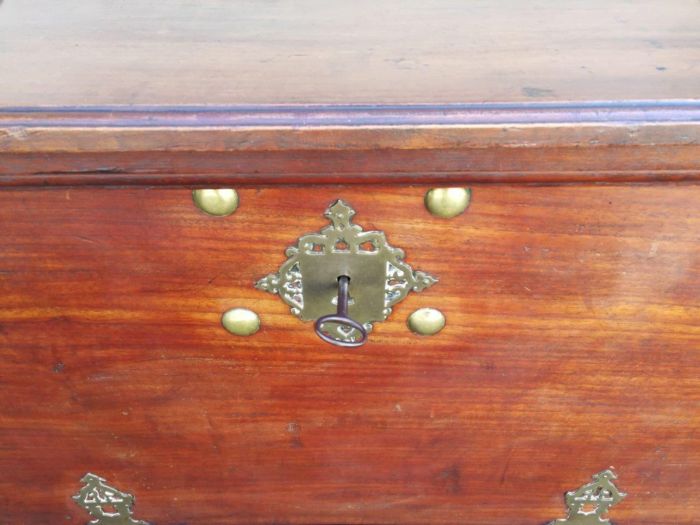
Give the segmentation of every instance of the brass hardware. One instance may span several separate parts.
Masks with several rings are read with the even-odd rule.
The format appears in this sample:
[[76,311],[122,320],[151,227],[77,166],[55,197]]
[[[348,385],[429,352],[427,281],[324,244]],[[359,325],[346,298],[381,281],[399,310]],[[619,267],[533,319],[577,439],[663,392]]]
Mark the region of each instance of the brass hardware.
[[258,315],[251,310],[244,308],[234,308],[227,311],[222,315],[221,322],[224,328],[231,333],[240,336],[247,336],[255,334],[260,329],[260,320]]
[[193,199],[198,208],[210,215],[217,216],[227,216],[231,214],[238,208],[239,202],[238,193],[233,189],[198,189],[193,191]]
[[565,494],[565,501],[568,508],[567,518],[558,519],[549,523],[549,525],[565,524],[576,525],[593,525],[603,523],[611,523],[608,519],[603,517],[611,507],[620,502],[627,494],[620,492],[612,481],[618,478],[611,468],[592,476],[593,481],[574,491],[570,491]]
[[420,308],[412,313],[408,319],[408,327],[415,333],[421,335],[434,335],[441,331],[445,325],[445,315],[440,311],[433,308]]
[[470,203],[471,195],[471,190],[467,188],[456,187],[450,188],[434,188],[426,192],[424,200],[425,205],[429,212],[435,216],[443,218],[452,218],[457,216],[464,212]]
[[79,492],[71,498],[94,518],[89,523],[95,525],[150,525],[146,522],[132,519],[132,507],[134,503],[134,496],[119,490],[107,484],[106,480],[92,473],[88,473],[80,481],[85,484]]
[[[255,284],[256,288],[280,295],[283,301],[291,307],[291,312],[303,321],[312,321],[337,312],[339,276],[347,276],[350,280],[350,293],[347,314],[370,333],[373,322],[385,320],[391,312],[394,305],[405,298],[410,291],[421,291],[437,282],[436,278],[422,271],[415,271],[404,260],[404,251],[389,245],[382,231],[363,231],[361,227],[350,222],[355,210],[339,199],[324,212],[332,224],[317,233],[307,234],[299,238],[296,246],[287,247],[286,253],[287,259],[276,273],[272,273],[261,279]],[[334,341],[357,343],[362,337],[361,331],[347,324],[335,323],[335,327],[323,329]]]

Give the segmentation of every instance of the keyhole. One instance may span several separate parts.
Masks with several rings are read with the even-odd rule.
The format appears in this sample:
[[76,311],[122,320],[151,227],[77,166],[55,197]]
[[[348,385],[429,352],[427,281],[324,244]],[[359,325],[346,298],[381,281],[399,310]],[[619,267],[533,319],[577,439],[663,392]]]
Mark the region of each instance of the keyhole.
[[[348,287],[347,304],[348,306],[356,304],[355,303],[354,298],[352,297],[350,293],[349,286],[351,279],[349,276],[345,275],[340,275],[337,279],[338,283],[340,283],[341,279],[345,278],[347,279]],[[337,295],[332,298],[331,303],[332,305],[337,306],[338,304],[338,299]]]

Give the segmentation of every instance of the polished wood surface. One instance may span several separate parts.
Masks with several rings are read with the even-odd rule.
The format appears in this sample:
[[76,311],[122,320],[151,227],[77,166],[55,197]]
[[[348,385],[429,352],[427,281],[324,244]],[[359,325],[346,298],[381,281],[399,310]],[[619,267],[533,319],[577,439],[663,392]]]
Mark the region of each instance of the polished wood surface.
[[700,179],[700,101],[614,102],[540,103],[370,106],[275,106],[83,108],[0,110],[0,186],[92,185],[213,185],[334,184],[508,182],[641,182],[695,180]]
[[[252,2],[246,1],[99,2],[0,1],[0,525],[82,523],[89,518],[71,499],[85,473],[94,472],[137,497],[136,516],[157,525],[265,523],[539,525],[564,515],[563,492],[588,482],[592,474],[613,465],[628,496],[611,514],[619,525],[690,525],[697,522],[700,485],[700,167],[700,4],[694,1],[458,2],[453,0]],[[439,284],[404,301],[359,350],[345,350],[326,345],[277,298],[252,288],[255,280],[277,269],[296,237],[327,225],[322,211],[339,197],[357,209],[356,223],[386,232],[391,243],[406,250],[410,264],[440,276]],[[452,220],[435,219],[423,209],[423,192],[439,184],[472,185],[473,201],[466,214]],[[229,218],[210,218],[192,205],[191,188],[230,185],[240,190],[241,208]],[[220,326],[220,314],[236,306],[260,313],[263,329],[250,338],[232,336]],[[410,312],[430,305],[447,315],[447,327],[436,337],[413,336],[405,325]]]
[[[700,185],[665,185],[473,186],[473,202],[465,214],[453,220],[434,219],[422,208],[423,187],[345,187],[242,189],[240,210],[226,219],[208,217],[194,207],[188,189],[6,189],[0,192],[0,480],[0,523],[84,523],[88,516],[70,500],[88,470],[137,495],[136,516],[158,525],[246,523],[446,523],[538,525],[564,515],[563,492],[586,483],[594,472],[614,465],[627,497],[611,514],[619,525],[689,525],[697,523],[700,482],[700,323]],[[439,284],[398,304],[388,322],[378,323],[366,347],[348,351],[324,344],[275,297],[252,288],[254,280],[276,269],[298,235],[324,227],[323,209],[339,197],[356,207],[355,223],[385,231],[391,243],[406,250],[409,263],[440,276]],[[220,313],[238,305],[260,313],[263,329],[251,338],[232,337],[219,326]],[[432,339],[411,335],[404,322],[414,308],[436,306],[447,315],[447,328]]]
[[695,0],[656,0],[517,1],[400,0],[336,2],[309,0],[280,2],[171,0],[167,2],[132,0],[88,2],[80,0],[65,0],[58,5],[54,0],[6,0],[0,3],[0,106],[42,106],[122,104],[413,103],[667,99],[697,98],[700,93],[700,7]]

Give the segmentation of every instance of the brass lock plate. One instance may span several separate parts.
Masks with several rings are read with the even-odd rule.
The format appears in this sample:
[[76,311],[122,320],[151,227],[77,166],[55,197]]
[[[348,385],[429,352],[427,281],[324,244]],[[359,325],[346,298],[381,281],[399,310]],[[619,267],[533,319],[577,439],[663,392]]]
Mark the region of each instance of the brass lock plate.
[[[390,246],[383,231],[366,231],[351,222],[356,210],[341,200],[337,200],[324,213],[332,224],[318,232],[301,236],[296,245],[286,249],[287,259],[276,273],[272,273],[261,279],[255,284],[256,288],[279,295],[291,308],[291,312],[304,321],[311,321],[333,313],[337,306],[338,278],[343,275],[350,277],[350,295],[348,303],[348,315],[365,327],[367,331],[371,330],[373,322],[385,320],[391,312],[394,305],[405,298],[410,291],[421,291],[437,282],[437,278],[423,271],[415,271],[404,260],[404,250]],[[356,334],[340,329],[339,336],[351,340]]]

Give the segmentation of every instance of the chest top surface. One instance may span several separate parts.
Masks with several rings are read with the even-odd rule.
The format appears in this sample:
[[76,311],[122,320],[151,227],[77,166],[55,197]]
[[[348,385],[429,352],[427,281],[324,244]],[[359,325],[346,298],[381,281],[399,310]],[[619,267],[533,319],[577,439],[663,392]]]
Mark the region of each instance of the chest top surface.
[[176,0],[165,3],[127,1],[115,2],[67,2],[0,0],[0,107],[146,104],[154,105],[467,103],[547,101],[659,100],[696,98],[700,92],[700,4],[694,1],[670,0],[663,3],[595,0],[562,4],[556,1],[520,2],[515,0],[463,2],[453,0],[357,1],[343,3],[309,0],[299,2],[203,1]]

